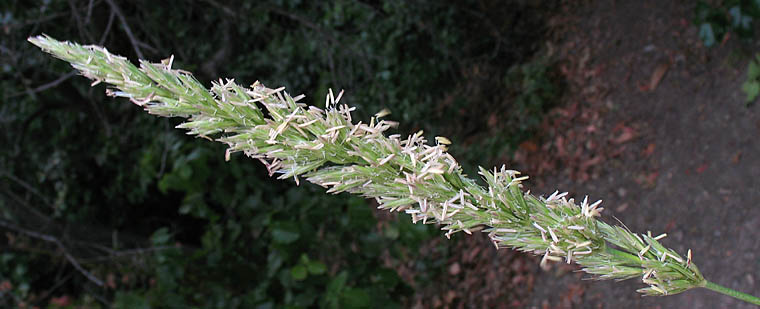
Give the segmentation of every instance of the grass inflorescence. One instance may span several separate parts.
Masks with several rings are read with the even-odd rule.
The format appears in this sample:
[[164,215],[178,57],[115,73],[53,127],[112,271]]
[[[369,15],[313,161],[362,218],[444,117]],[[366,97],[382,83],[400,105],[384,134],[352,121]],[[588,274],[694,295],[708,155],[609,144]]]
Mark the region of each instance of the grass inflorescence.
[[263,162],[270,174],[282,179],[293,179],[298,183],[302,178],[326,188],[329,193],[348,192],[377,200],[378,208],[408,213],[415,222],[441,225],[447,236],[461,231],[469,234],[479,231],[487,233],[496,248],[512,248],[542,256],[541,264],[553,262],[576,263],[595,278],[620,280],[639,277],[646,286],[638,290],[645,295],[671,295],[708,284],[693,261],[690,249],[685,257],[659,243],[665,235],[637,234],[622,226],[608,224],[601,220],[601,201],[590,202],[587,197],[578,202],[559,191],[545,198],[524,191],[522,184],[528,177],[504,167],[478,171],[486,185],[481,185],[463,174],[461,166],[447,151],[448,138],[438,137],[430,144],[424,137],[422,131],[403,137],[399,134],[385,135],[386,130],[398,124],[383,118],[389,113],[382,111],[366,122],[352,120],[353,108],[341,103],[342,93],[329,92],[325,109],[300,103],[303,96],[291,97],[283,88],[271,89],[257,82],[249,87],[240,86],[230,79],[214,82],[210,91],[188,72],[172,68],[173,57],[158,63],[141,60],[139,68],[125,58],[111,54],[105,48],[58,41],[46,36],[29,38],[31,43],[67,62],[96,83],[104,82],[112,87],[106,92],[111,96],[127,98],[150,113],[166,117],[182,117],[188,120],[178,126],[190,134],[228,144],[226,158],[238,151]]

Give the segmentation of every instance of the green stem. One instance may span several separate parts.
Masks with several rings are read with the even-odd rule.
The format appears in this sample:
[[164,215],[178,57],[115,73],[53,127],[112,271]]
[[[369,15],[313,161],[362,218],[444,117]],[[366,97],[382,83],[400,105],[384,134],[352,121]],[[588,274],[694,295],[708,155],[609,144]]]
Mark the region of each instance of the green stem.
[[760,298],[741,292],[732,289],[713,283],[707,280],[704,287],[705,288],[712,290],[719,293],[733,297],[755,305],[760,305]]

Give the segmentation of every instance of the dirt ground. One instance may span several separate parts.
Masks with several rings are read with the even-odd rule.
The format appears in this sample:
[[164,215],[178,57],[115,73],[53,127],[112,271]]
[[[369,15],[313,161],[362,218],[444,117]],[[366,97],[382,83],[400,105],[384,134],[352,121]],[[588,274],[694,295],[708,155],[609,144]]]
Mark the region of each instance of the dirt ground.
[[[581,198],[604,199],[606,221],[614,222],[613,216],[619,218],[634,232],[669,233],[663,243],[683,254],[691,248],[695,261],[707,280],[754,295],[760,295],[760,206],[760,145],[755,138],[760,132],[758,106],[745,107],[740,87],[745,78],[747,45],[730,38],[720,46],[709,49],[702,46],[692,21],[693,9],[691,1],[588,1],[569,7],[555,19],[555,49],[564,62],[562,70],[569,83],[569,90],[560,107],[553,111],[537,140],[524,143],[514,159],[514,165],[534,177],[529,187],[536,193],[552,193],[556,188]],[[548,271],[540,271],[536,262],[532,292],[518,307],[543,308],[755,308],[749,305],[704,289],[699,289],[668,297],[642,297],[634,291],[644,285],[638,279],[618,282],[579,280],[588,276],[574,271],[578,267],[556,266]],[[756,43],[749,50],[760,51],[760,45]]]

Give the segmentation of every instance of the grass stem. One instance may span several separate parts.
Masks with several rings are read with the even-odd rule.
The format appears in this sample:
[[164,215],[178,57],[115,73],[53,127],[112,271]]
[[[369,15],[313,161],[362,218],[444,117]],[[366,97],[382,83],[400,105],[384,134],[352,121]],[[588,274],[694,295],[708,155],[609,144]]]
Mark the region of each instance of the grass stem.
[[723,294],[729,296],[736,298],[755,305],[760,305],[760,297],[757,297],[725,287],[714,283],[707,280],[704,288]]

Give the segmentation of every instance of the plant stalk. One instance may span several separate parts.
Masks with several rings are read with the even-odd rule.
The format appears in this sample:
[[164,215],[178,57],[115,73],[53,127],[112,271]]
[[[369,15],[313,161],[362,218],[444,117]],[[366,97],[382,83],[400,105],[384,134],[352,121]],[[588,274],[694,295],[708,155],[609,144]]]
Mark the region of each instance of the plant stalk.
[[720,293],[725,295],[730,296],[755,305],[760,305],[760,297],[757,297],[725,287],[714,283],[709,281],[706,281],[704,288]]

